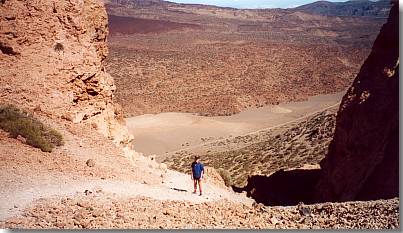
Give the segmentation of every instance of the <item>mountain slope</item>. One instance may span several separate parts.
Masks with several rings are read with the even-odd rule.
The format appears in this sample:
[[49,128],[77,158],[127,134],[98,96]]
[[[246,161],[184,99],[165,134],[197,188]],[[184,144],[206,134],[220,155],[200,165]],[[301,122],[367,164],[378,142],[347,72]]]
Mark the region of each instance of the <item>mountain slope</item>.
[[189,112],[208,116],[231,115],[246,109],[284,102],[306,100],[310,95],[327,94],[345,90],[357,73],[385,19],[381,18],[355,17],[331,17],[284,9],[244,9],[222,8],[211,6],[179,4],[161,1],[111,0],[106,4],[111,32],[108,42],[111,54],[107,59],[107,69],[114,76],[117,86],[116,97],[128,116],[166,112]]
[[319,1],[294,8],[295,10],[304,12],[309,13],[330,16],[357,16],[378,17],[387,18],[391,7],[390,0],[371,1],[367,0],[355,0],[357,1],[337,2]]

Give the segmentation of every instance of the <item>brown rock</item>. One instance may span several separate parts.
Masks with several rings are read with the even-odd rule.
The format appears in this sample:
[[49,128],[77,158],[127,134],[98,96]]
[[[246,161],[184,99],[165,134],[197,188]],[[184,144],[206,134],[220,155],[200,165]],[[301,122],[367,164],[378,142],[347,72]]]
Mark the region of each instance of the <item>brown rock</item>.
[[86,165],[89,167],[94,167],[95,165],[95,161],[93,159],[89,159],[86,161]]
[[77,202],[77,206],[79,206],[85,208],[89,208],[91,206],[89,202],[87,201],[79,201]]
[[18,135],[16,139],[18,140],[22,143],[26,144],[26,138],[25,138],[20,135]]

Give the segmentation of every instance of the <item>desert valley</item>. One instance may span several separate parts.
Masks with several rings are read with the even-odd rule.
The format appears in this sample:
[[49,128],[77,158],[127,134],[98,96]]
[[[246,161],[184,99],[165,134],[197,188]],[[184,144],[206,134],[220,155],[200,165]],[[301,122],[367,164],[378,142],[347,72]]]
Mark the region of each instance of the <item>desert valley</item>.
[[[243,9],[196,4],[184,4],[158,0],[108,0],[30,1],[2,0],[0,4],[0,122],[0,181],[3,187],[0,191],[0,228],[69,229],[83,228],[166,229],[400,229],[399,170],[399,2],[390,0],[333,2],[319,1],[293,8]],[[191,164],[197,155],[205,166],[204,191],[202,196],[192,194]]]

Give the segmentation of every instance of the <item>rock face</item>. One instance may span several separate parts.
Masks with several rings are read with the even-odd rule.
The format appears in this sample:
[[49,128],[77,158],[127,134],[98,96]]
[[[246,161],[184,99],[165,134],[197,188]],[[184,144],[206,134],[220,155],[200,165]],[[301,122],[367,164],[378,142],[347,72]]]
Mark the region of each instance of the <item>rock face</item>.
[[45,115],[55,120],[65,119],[78,124],[83,123],[89,123],[100,132],[111,139],[116,143],[128,144],[132,139],[127,130],[119,122],[120,108],[113,103],[114,80],[109,74],[105,72],[104,61],[108,53],[106,41],[108,32],[107,17],[103,3],[97,0],[39,1],[27,1],[8,0],[0,2],[0,93],[0,103],[10,103],[26,110],[39,109]]
[[323,174],[317,185],[317,191],[316,196],[319,201],[336,201],[365,200],[389,198],[398,196],[399,182],[399,106],[399,15],[398,4],[395,3],[391,10],[388,21],[382,28],[373,46],[372,51],[362,67],[353,84],[344,97],[338,113],[334,138],[330,145],[328,155],[321,163]]

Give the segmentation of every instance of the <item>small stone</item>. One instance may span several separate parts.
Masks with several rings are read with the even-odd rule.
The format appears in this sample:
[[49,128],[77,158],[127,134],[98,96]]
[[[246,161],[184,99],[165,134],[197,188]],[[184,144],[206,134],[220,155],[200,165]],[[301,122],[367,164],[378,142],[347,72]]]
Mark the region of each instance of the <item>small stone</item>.
[[77,201],[77,206],[79,206],[85,208],[89,208],[90,206],[91,205],[87,202],[83,201],[79,201],[78,203]]
[[93,194],[92,193],[92,191],[86,190],[84,191],[85,195]]
[[100,210],[95,210],[92,212],[92,216],[95,217],[101,217],[103,214],[104,213]]
[[84,116],[84,114],[79,112],[77,113],[72,112],[68,112],[63,115],[62,114],[62,118],[73,122],[74,123],[78,124],[79,123],[83,120]]
[[66,227],[66,223],[60,222],[58,222],[54,225],[58,228],[61,228],[62,229]]
[[98,193],[102,193],[103,191],[103,189],[99,187],[97,188],[96,188],[95,192]]
[[278,221],[277,219],[274,215],[270,220],[273,225],[277,225],[279,223],[279,219]]
[[162,213],[165,215],[172,215],[172,211],[168,210],[166,210]]
[[95,165],[95,161],[91,159],[89,159],[86,161],[86,165],[89,167],[94,167]]
[[25,138],[20,135],[18,135],[16,139],[18,140],[22,143],[26,144],[26,138]]

